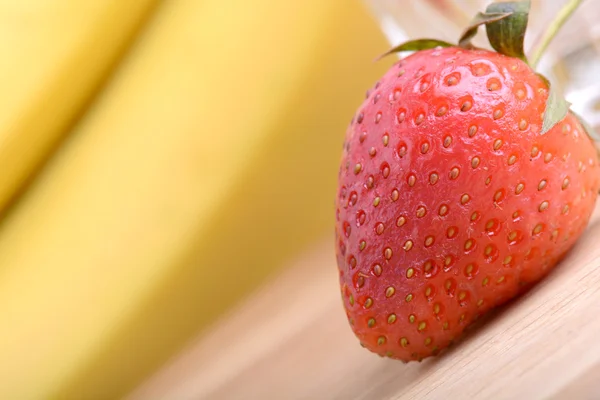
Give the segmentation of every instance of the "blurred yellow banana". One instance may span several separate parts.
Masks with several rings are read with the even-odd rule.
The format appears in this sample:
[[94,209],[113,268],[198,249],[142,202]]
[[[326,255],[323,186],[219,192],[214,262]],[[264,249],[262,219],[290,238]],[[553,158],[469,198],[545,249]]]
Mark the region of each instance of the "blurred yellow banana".
[[0,52],[3,56],[0,68],[0,155],[0,210],[7,204],[48,154],[69,125],[78,115],[87,101],[105,77],[157,0],[88,0],[84,1],[64,0],[0,0]]
[[[170,0],[165,2],[114,78],[67,143],[59,151],[0,228],[0,386],[0,398],[117,398],[159,365],[203,327],[259,282],[285,258],[331,226],[333,193],[342,137],[352,111],[361,99],[355,94],[370,85],[386,66],[359,65],[385,49],[384,40],[356,2],[312,0],[293,2],[266,0]],[[362,67],[370,74],[355,74]]]

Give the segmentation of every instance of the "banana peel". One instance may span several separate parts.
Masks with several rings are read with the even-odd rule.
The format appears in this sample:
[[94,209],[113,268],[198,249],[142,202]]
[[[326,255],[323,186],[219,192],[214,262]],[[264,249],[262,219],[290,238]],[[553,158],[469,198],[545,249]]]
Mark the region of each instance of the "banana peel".
[[4,209],[17,195],[67,132],[69,127],[85,108],[156,5],[157,0],[138,0],[134,1],[108,0],[73,1],[67,0],[45,1],[41,0],[11,1],[0,1],[0,53],[5,56],[0,65],[0,86],[2,90],[0,97],[0,201],[0,210]]
[[277,268],[282,261],[331,227],[333,191],[342,138],[349,116],[360,100],[355,93],[373,84],[387,66],[364,65],[369,74],[355,75],[365,54],[386,47],[383,39],[357,2],[309,0],[300,3],[232,0],[225,7],[222,0],[172,0],[163,4],[99,98],[0,227],[0,326],[10,328],[0,330],[0,398],[112,398],[121,397]]

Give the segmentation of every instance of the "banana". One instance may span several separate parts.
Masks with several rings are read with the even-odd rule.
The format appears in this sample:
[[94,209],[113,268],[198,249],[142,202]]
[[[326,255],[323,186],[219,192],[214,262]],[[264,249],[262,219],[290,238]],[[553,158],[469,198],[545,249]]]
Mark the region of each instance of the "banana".
[[94,0],[84,1],[62,0],[0,0],[0,54],[4,55],[0,67],[0,166],[0,211],[5,207],[45,159],[104,79],[143,21],[152,9],[157,0]]
[[0,398],[115,398],[123,395],[193,336],[252,289],[285,259],[331,227],[333,194],[342,138],[353,109],[361,101],[356,93],[371,85],[387,66],[373,66],[370,61],[387,46],[359,3],[342,0],[289,2],[266,0],[171,0],[164,3],[100,97],[0,227],[0,393]]

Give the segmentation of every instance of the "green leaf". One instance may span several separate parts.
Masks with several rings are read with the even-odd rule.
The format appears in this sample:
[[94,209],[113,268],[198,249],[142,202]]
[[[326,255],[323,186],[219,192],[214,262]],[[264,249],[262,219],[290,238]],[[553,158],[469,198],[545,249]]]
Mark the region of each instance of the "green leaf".
[[394,47],[388,51],[377,58],[376,60],[378,60],[393,53],[411,51],[415,51],[431,49],[439,47],[450,47],[455,45],[441,40],[433,39],[418,39],[405,42],[399,45]]
[[537,74],[547,85],[549,89],[549,93],[543,118],[542,129],[540,134],[543,135],[553,128],[554,126],[565,118],[569,110],[570,104],[564,98],[544,76]]
[[526,61],[526,57],[524,53],[524,40],[528,22],[528,17],[530,9],[530,0],[524,1],[502,2],[494,2],[487,7],[486,13],[510,13],[510,17],[491,22],[486,24],[486,28],[488,39],[492,47],[499,53]]
[[589,125],[585,119],[584,119],[579,115],[571,111],[571,112],[579,121],[584,128],[589,137],[594,141],[600,143],[600,134]]
[[510,16],[511,14],[510,12],[506,13],[483,13],[479,12],[471,21],[465,30],[462,34],[459,40],[459,46],[467,48],[471,47],[471,40],[476,34],[479,26],[490,23],[495,21],[499,21]]

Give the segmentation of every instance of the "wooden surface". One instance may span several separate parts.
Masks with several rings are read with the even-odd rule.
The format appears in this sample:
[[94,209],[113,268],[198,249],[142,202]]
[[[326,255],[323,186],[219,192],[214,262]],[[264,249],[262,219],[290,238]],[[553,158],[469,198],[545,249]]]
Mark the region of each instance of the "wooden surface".
[[222,320],[131,395],[131,399],[312,399],[600,399],[600,204],[586,234],[562,264],[547,278],[519,300],[500,310],[464,341],[442,356],[419,363],[404,364],[376,356],[361,348],[348,327],[340,300],[335,262],[330,240],[325,241],[292,265],[255,295]]

